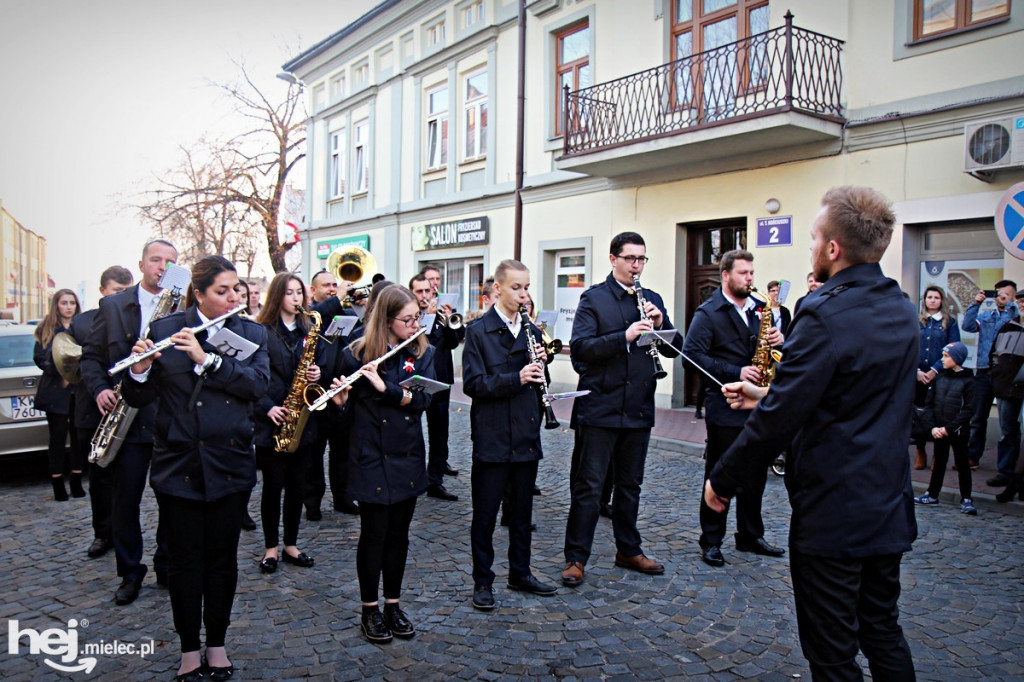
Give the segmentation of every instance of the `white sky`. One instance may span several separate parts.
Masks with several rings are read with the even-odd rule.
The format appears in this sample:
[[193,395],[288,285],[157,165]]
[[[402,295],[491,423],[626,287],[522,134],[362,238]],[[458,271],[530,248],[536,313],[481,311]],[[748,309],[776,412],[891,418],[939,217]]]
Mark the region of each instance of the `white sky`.
[[177,0],[171,3],[146,0],[0,0],[3,34],[0,38],[0,202],[20,223],[47,239],[47,269],[59,287],[77,288],[84,281],[87,308],[96,304],[99,272],[111,264],[125,265],[138,275],[137,262],[148,232],[132,211],[118,208],[143,190],[156,186],[154,178],[177,164],[180,145],[188,146],[202,135],[228,135],[239,130],[225,94],[207,83],[235,81],[238,72],[232,61],[243,62],[256,83],[270,96],[282,96],[288,85],[274,77],[282,63],[361,16],[380,0]]

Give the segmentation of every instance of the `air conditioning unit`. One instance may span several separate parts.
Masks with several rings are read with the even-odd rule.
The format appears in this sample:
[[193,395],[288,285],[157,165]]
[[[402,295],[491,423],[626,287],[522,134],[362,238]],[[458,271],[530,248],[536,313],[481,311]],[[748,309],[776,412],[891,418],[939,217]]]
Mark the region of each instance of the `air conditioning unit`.
[[969,173],[993,171],[1013,167],[1024,166],[1024,112],[1016,115],[965,124],[964,171]]

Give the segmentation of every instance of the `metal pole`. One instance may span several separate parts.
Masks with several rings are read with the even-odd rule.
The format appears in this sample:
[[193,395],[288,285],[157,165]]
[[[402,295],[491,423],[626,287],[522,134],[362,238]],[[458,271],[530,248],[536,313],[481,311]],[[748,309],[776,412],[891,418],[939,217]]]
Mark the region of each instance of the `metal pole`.
[[785,15],[786,56],[785,59],[785,80],[786,84],[785,103],[787,109],[791,109],[793,102],[793,82],[794,60],[792,40],[792,22],[794,14],[788,9]]
[[514,235],[514,256],[515,260],[521,260],[522,242],[522,193],[524,173],[525,98],[526,20],[526,0],[520,0],[519,4],[518,31],[518,82],[517,105],[517,128],[515,174]]

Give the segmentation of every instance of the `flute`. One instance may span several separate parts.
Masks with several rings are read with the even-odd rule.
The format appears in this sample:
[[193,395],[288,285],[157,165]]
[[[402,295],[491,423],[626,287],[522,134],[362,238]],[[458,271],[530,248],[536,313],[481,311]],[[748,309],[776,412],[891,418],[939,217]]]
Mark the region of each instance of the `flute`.
[[[108,370],[108,375],[112,376],[156,354],[173,346],[174,342],[168,337],[155,344],[152,347],[141,353],[134,353],[118,362]],[[246,306],[241,305],[216,318],[212,319],[207,322],[191,328],[193,333],[198,333],[223,321],[243,311]]]
[[[328,389],[308,406],[308,410],[311,412],[324,409],[327,403],[332,397],[353,384],[362,376],[360,369],[345,378],[339,386]],[[395,354],[427,331],[427,327],[422,327],[410,337],[372,362],[377,365]]]

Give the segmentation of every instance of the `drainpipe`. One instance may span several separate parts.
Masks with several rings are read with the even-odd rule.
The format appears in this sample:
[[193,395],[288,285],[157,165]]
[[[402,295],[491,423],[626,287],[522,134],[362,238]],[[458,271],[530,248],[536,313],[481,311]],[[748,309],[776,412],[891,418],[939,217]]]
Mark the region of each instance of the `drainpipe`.
[[517,125],[515,177],[514,240],[514,256],[515,260],[521,260],[522,242],[522,193],[524,173],[525,97],[525,63],[526,41],[526,0],[519,0],[518,30],[518,79],[517,102]]

